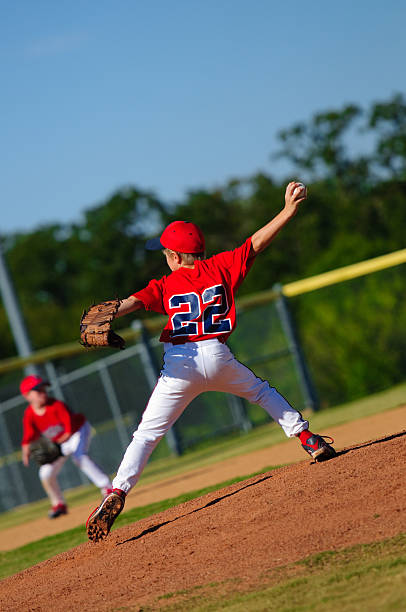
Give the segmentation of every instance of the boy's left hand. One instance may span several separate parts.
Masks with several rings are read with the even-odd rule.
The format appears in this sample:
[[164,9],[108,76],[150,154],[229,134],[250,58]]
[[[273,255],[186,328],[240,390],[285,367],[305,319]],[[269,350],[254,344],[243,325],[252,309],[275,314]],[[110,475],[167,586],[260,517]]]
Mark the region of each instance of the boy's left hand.
[[54,442],[43,436],[42,436],[30,444],[30,455],[33,460],[40,466],[45,464],[52,463],[57,459],[62,456],[60,445]]
[[121,349],[125,349],[125,340],[111,330],[111,325],[121,304],[121,299],[116,299],[94,304],[88,309],[83,312],[80,322],[80,343],[86,347],[112,347]]
[[30,451],[29,444],[26,444],[22,446],[22,459],[24,466],[28,467],[29,463]]

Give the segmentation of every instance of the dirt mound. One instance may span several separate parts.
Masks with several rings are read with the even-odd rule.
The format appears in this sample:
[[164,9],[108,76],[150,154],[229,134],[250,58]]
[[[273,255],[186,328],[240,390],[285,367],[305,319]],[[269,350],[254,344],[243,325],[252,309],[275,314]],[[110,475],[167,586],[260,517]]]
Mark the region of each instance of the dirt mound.
[[[268,471],[272,465],[284,465],[303,461],[305,454],[297,440],[287,439],[280,443],[211,463],[206,463],[192,470],[167,477],[161,476],[159,480],[145,484],[142,479],[126,500],[126,510],[175,497],[182,494],[191,492],[248,474]],[[57,521],[49,521],[45,511],[43,516],[29,522],[4,529],[4,524],[0,524],[0,551],[7,551],[56,533],[61,533],[71,528],[83,525],[89,513],[100,502],[99,491],[95,488],[94,500],[83,505],[71,506],[67,515],[59,517]],[[319,432],[331,435],[335,440],[335,447],[339,449],[363,443],[366,439],[373,439],[394,434],[406,423],[406,404],[399,407],[343,424],[333,426]],[[270,423],[269,428],[277,426]]]
[[[319,464],[307,461],[270,472],[220,490],[112,532],[107,540],[98,544],[86,543],[5,580],[0,583],[0,609],[15,610],[46,610],[63,611],[67,609],[102,610],[119,609],[128,605],[137,610],[144,605],[158,605],[158,596],[197,586],[239,577],[239,589],[246,589],[260,581],[261,574],[274,567],[298,560],[320,551],[344,548],[353,544],[370,542],[393,536],[406,530],[406,490],[404,486],[404,468],[406,460],[406,432],[369,442],[341,451],[334,460]],[[235,583],[227,587],[235,590]],[[204,597],[204,588],[198,591]]]

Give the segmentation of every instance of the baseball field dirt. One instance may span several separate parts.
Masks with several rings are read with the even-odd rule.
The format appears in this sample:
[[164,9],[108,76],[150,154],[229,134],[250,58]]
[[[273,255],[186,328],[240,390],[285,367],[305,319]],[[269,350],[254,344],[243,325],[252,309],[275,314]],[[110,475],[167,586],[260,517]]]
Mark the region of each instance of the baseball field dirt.
[[97,544],[88,542],[0,582],[0,610],[19,610],[126,610],[163,609],[166,605],[164,597],[170,594],[172,608],[185,590],[196,589],[202,601],[215,584],[219,585],[224,598],[235,592],[259,588],[264,576],[273,569],[323,551],[339,550],[356,544],[380,541],[406,531],[406,490],[405,486],[406,430],[338,450],[338,457],[324,463],[315,463],[307,460],[264,473],[172,508],[166,511],[113,531],[105,541]]
[[[160,479],[156,482],[145,484],[139,483],[127,498],[126,509],[143,506],[194,491],[248,474],[252,474],[273,466],[278,466],[303,461],[305,456],[298,441],[285,439],[282,443],[236,456],[173,476]],[[44,515],[29,522],[16,525],[0,532],[0,551],[11,550],[44,537],[63,532],[71,528],[83,525],[90,512],[99,502],[98,491],[95,490],[94,500],[90,503],[70,507],[68,514],[50,522],[44,510]],[[395,433],[406,427],[406,404],[396,408],[347,423],[334,426],[320,432],[330,434],[335,440],[337,449]]]

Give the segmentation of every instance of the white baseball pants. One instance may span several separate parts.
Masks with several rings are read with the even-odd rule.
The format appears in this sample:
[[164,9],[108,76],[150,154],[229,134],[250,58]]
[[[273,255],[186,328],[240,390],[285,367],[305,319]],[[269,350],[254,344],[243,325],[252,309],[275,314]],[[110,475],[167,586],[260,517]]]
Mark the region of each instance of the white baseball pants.
[[227,345],[220,343],[216,338],[193,343],[187,343],[179,345],[165,344],[164,363],[159,379],[143,414],[142,419],[125,453],[112,486],[128,492],[137,482],[150,455],[160,440],[180,416],[189,403],[203,391],[218,391],[234,394],[263,407],[268,413],[283,429],[288,437],[293,437],[308,428],[308,422],[302,419],[301,415],[267,382],[257,377],[252,371],[237,360]]
[[90,443],[91,435],[91,425],[86,421],[80,429],[76,432],[65,442],[61,444],[61,448],[63,456],[58,458],[55,462],[40,466],[39,471],[39,476],[42,484],[51,502],[52,506],[66,502],[57,480],[58,475],[69,456],[71,457],[73,461],[97,487],[101,488],[102,494],[107,489],[112,487],[111,483],[109,478],[87,454]]

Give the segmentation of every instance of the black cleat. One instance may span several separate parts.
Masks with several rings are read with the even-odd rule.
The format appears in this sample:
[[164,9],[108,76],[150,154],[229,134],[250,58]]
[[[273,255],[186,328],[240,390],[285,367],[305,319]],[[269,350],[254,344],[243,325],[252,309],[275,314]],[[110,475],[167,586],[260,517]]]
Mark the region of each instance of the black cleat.
[[123,509],[125,501],[125,493],[116,489],[105,497],[101,504],[91,513],[86,523],[86,527],[89,540],[97,542],[106,538],[107,537],[114,522]]
[[302,446],[307,453],[311,455],[312,459],[316,461],[324,461],[329,459],[335,456],[336,452],[334,448],[324,440],[325,437],[329,439],[331,443],[334,443],[334,439],[329,436],[322,436],[314,433],[311,437],[309,437],[305,443],[302,443]]
[[49,519],[53,519],[57,518],[62,515],[66,515],[68,511],[67,508],[66,504],[60,503],[52,507],[48,514]]

